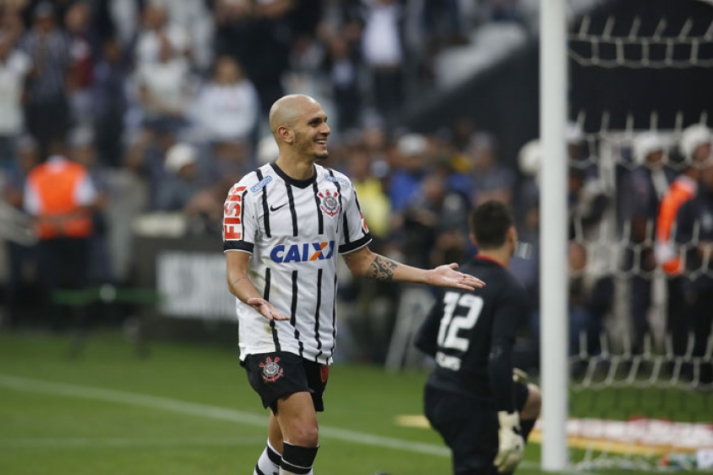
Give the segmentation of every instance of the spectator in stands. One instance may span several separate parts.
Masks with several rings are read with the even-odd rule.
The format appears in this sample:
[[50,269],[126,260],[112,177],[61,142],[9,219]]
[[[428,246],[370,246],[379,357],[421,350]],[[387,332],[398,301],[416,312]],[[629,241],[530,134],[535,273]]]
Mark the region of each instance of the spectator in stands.
[[453,131],[452,141],[455,148],[464,154],[470,145],[472,138],[475,134],[477,128],[475,123],[470,117],[458,117],[455,121],[452,127]]
[[114,37],[119,44],[124,49],[128,49],[135,43],[139,29],[141,25],[141,0],[103,0],[97,5],[95,18],[98,24],[98,30],[105,35],[102,39],[105,40],[110,37]]
[[35,7],[33,14],[33,28],[26,33],[21,42],[22,49],[31,57],[32,65],[27,84],[27,100],[25,104],[26,124],[29,131],[39,142],[41,158],[47,156],[49,142],[56,139],[61,140],[65,137],[70,121],[69,107],[66,96],[67,80],[70,64],[70,43],[66,34],[55,25],[55,10],[51,2],[42,2]]
[[168,25],[168,31],[176,30],[186,37],[185,50],[193,66],[202,72],[209,69],[214,57],[213,42],[214,25],[209,6],[211,2],[191,0],[151,0],[152,4],[160,7],[165,13]]
[[528,205],[521,224],[518,228],[518,247],[511,261],[511,271],[524,287],[534,307],[539,307],[539,277],[540,255],[539,225],[540,218],[539,199],[537,199]]
[[189,70],[188,64],[184,58],[175,54],[172,44],[166,37],[159,37],[160,48],[158,61],[140,65],[136,73],[139,91],[139,100],[142,107],[144,116],[143,125],[149,128],[164,127],[177,132],[184,124],[184,118],[188,89],[187,75]]
[[672,171],[664,166],[664,154],[667,148],[660,137],[652,131],[638,135],[634,142],[633,153],[636,165],[625,182],[620,194],[623,204],[624,230],[629,229],[629,243],[625,256],[625,270],[630,271],[631,313],[633,332],[632,347],[635,352],[643,351],[644,336],[650,332],[648,314],[651,303],[652,288],[651,275],[657,265],[652,245],[655,234],[655,224],[660,202],[674,176]]
[[251,69],[253,61],[247,60],[252,57],[251,49],[252,45],[250,39],[253,34],[254,24],[252,20],[253,8],[252,3],[248,0],[216,0],[214,11],[214,21],[216,26],[215,39],[215,54],[220,55],[229,55],[234,57],[246,67],[248,77],[254,80]]
[[89,240],[90,247],[89,280],[95,284],[106,284],[116,282],[112,267],[108,244],[109,232],[109,221],[106,212],[110,197],[110,188],[109,177],[99,158],[94,142],[94,136],[92,130],[89,126],[83,126],[72,131],[70,135],[71,159],[86,169],[92,182],[96,189],[96,197],[92,211],[92,226],[93,232]]
[[207,234],[215,236],[220,236],[222,232],[222,222],[224,202],[225,197],[234,183],[235,176],[228,175],[220,178],[215,184],[201,189],[193,194],[183,210],[189,221],[189,228],[193,234]]
[[[383,189],[381,181],[373,174],[372,159],[367,150],[360,146],[356,146],[350,152],[347,160],[348,166],[348,174],[359,197],[365,220],[370,230],[372,237],[376,240],[382,241],[388,238],[389,231],[391,204]],[[374,245],[378,247],[378,241]]]
[[494,139],[490,134],[478,133],[472,138],[468,153],[471,160],[471,175],[474,181],[474,194],[471,199],[475,205],[491,200],[495,200],[508,204],[512,202],[515,177],[513,171],[499,164]]
[[601,182],[597,176],[587,175],[587,170],[577,166],[570,166],[568,173],[568,210],[569,216],[568,227],[569,239],[596,239],[601,231],[600,225],[608,208],[610,200],[604,191]]
[[383,117],[388,117],[397,111],[401,106],[404,97],[403,72],[405,60],[405,55],[402,37],[402,30],[403,12],[402,5],[395,0],[369,0],[365,2],[364,25],[362,37],[362,51],[364,62],[369,69],[373,82],[374,104]]
[[[28,283],[26,276],[28,270],[36,269],[36,261],[37,245],[24,245],[8,240],[5,244],[7,252],[7,273],[6,294],[8,313],[8,321],[11,328],[17,325],[20,321],[19,303],[21,295],[26,288]],[[37,144],[31,137],[26,136],[18,139],[16,143],[16,158],[13,162],[13,167],[6,173],[3,199],[11,206],[19,210],[24,209],[24,190],[28,174],[38,163]]]
[[216,181],[228,177],[239,178],[245,175],[254,164],[251,152],[253,147],[249,143],[241,141],[223,141],[212,144],[213,153],[208,162],[203,164],[205,169],[207,165],[213,172],[217,172],[217,175],[208,174],[211,180]]
[[5,2],[2,9],[0,11],[0,28],[9,41],[9,43],[14,45],[19,43],[24,33],[25,28],[20,11],[20,6],[13,6],[12,3]]
[[198,158],[195,148],[185,143],[178,143],[170,148],[167,152],[165,162],[165,167],[168,173],[166,180],[161,183],[158,192],[158,200],[157,207],[159,211],[176,212],[183,211],[196,193],[202,188],[199,179],[197,162]]
[[570,336],[570,355],[582,352],[592,356],[600,352],[600,336],[603,330],[603,321],[606,314],[612,307],[614,299],[614,284],[612,276],[607,274],[597,275],[589,264],[588,253],[586,247],[579,243],[572,241],[569,246],[568,257],[570,273],[569,290]]
[[[283,95],[282,75],[288,68],[291,36],[287,27],[289,23],[285,17],[291,7],[291,2],[287,0],[272,0],[254,4],[248,0],[218,0],[214,14],[217,28],[216,35],[216,54],[234,56],[244,67],[248,77],[257,89],[260,100],[263,117],[267,117],[271,104]],[[255,42],[254,38],[261,38]]]
[[[583,349],[590,355],[597,354],[599,350],[599,338],[603,327],[602,323],[604,317],[611,307],[614,299],[614,289],[613,280],[610,275],[597,276],[592,274],[587,267],[588,258],[586,248],[580,243],[570,241],[568,248],[569,286],[568,306],[569,318],[569,335],[568,350],[570,356],[578,354]],[[532,317],[531,328],[535,341],[539,342],[540,336],[540,314],[537,310]]]
[[38,272],[47,306],[45,315],[49,317],[55,329],[64,328],[68,319],[75,320],[82,330],[86,319],[82,307],[82,295],[72,295],[78,305],[71,310],[56,303],[58,290],[83,291],[87,283],[90,259],[90,249],[89,240],[93,232],[91,215],[97,199],[97,192],[85,167],[69,160],[65,141],[55,140],[49,144],[50,158],[30,171],[24,191],[24,206],[26,211],[37,219],[38,247]]
[[418,196],[403,210],[403,252],[407,261],[416,265],[438,265],[464,258],[467,234],[463,230],[463,222],[467,225],[470,206],[466,196],[459,192],[448,188],[446,177],[440,174],[430,174],[423,178]]
[[359,82],[359,70],[358,61],[344,35],[336,34],[329,38],[328,53],[325,66],[331,79],[333,95],[337,116],[337,125],[340,132],[356,127],[359,121],[362,100]]
[[[685,295],[689,306],[688,311],[690,318],[688,330],[694,332],[693,357],[701,357],[706,354],[713,317],[713,276],[711,278],[713,245],[713,165],[709,159],[701,172],[699,185],[696,196],[682,205],[677,215],[677,222],[676,242],[687,247],[685,267]],[[700,366],[699,383],[713,383],[712,365],[710,361],[704,361]],[[691,374],[696,374],[694,369]]]
[[128,99],[126,93],[126,86],[130,72],[128,58],[116,38],[109,38],[103,44],[103,58],[96,64],[93,75],[92,102],[94,121],[95,142],[100,159],[106,165],[116,166],[121,163],[122,155],[122,145],[121,141],[124,130],[124,117],[128,108]]
[[391,173],[389,194],[392,208],[395,212],[400,212],[412,202],[418,195],[421,183],[428,171],[430,164],[428,154],[428,142],[425,136],[418,134],[407,134],[399,138],[395,152],[396,161],[395,165],[396,169]]
[[70,65],[67,83],[68,89],[68,96],[74,127],[83,127],[91,125],[93,119],[93,107],[91,93],[91,88],[93,80],[94,60],[95,51],[92,51],[93,46],[90,42],[90,17],[91,13],[89,4],[84,0],[73,3],[69,8],[65,16],[65,24],[69,35],[70,49]]
[[363,125],[360,131],[360,141],[365,146],[369,153],[373,162],[381,161],[386,162],[388,159],[388,152],[390,145],[386,127],[382,119],[376,116],[365,117],[363,121]]
[[127,169],[144,181],[148,190],[148,207],[152,210],[157,210],[159,190],[162,182],[166,180],[167,171],[164,164],[167,151],[177,142],[176,134],[171,129],[159,127],[153,130],[142,130],[133,137],[127,151],[124,162]]
[[[469,202],[471,197],[474,185],[473,180],[469,173],[471,165],[469,156],[456,148],[453,140],[454,136],[453,132],[450,128],[442,127],[430,136],[431,148],[433,149],[435,172],[440,174],[446,178],[448,188],[459,192],[466,196]],[[468,229],[464,225],[463,230],[466,235],[468,234]]]
[[697,123],[683,131],[679,148],[687,165],[682,171],[681,175],[673,181],[661,201],[657,219],[655,253],[657,261],[667,276],[667,290],[666,329],[671,338],[674,355],[685,355],[688,339],[689,316],[684,289],[686,281],[682,274],[685,269],[685,263],[675,246],[675,238],[673,231],[679,209],[687,201],[697,195],[701,168],[706,166],[711,157],[711,148],[713,141],[713,136],[708,128]]
[[22,107],[22,98],[25,79],[31,67],[30,58],[20,50],[13,50],[14,45],[9,34],[0,31],[0,108],[1,112],[0,117],[0,170],[9,169],[14,161],[16,149],[16,141],[24,128],[24,119]]
[[210,142],[225,141],[234,141],[251,142],[250,138],[255,132],[260,114],[260,102],[254,85],[245,77],[241,65],[231,56],[221,56],[216,61],[212,80],[202,87],[194,107],[194,119],[204,139]]
[[284,81],[286,88],[295,92],[307,92],[314,94],[321,95],[322,83],[321,85],[322,74],[321,70],[325,61],[326,49],[324,44],[311,35],[304,34],[299,36],[295,36],[290,45],[289,66],[289,70],[285,72]]
[[[581,240],[586,239],[595,240],[600,234],[600,225],[608,209],[610,201],[596,170],[594,165],[589,165],[581,159],[580,148],[581,140],[577,138],[576,132],[568,132],[568,148],[570,156],[570,166],[568,172],[568,231],[569,239]],[[527,143],[521,148],[518,158],[518,167],[523,176],[520,188],[518,201],[522,220],[532,219],[527,217],[533,206],[537,206],[539,201],[539,177],[541,166],[541,146],[539,140],[534,140]]]
[[135,53],[136,67],[140,69],[149,64],[160,61],[167,42],[172,52],[185,59],[188,55],[189,38],[185,30],[180,26],[170,21],[165,7],[154,2],[148,2],[142,13],[142,19],[141,28],[137,36]]

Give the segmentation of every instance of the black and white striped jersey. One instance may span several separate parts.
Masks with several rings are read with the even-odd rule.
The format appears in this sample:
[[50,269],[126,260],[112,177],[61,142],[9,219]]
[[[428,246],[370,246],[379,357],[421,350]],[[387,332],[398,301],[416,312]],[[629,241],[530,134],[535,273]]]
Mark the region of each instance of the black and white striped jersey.
[[236,299],[236,307],[240,328],[241,360],[247,355],[279,351],[288,351],[322,364],[331,364],[336,341],[336,295],[337,291],[336,262],[338,254],[345,254],[366,246],[371,240],[352,184],[343,174],[317,165],[311,180],[292,180],[274,163],[263,166],[247,175],[231,188],[224,207],[223,232],[224,251],[251,252],[250,277],[258,292],[281,312],[291,317],[289,321],[269,321],[251,307]]

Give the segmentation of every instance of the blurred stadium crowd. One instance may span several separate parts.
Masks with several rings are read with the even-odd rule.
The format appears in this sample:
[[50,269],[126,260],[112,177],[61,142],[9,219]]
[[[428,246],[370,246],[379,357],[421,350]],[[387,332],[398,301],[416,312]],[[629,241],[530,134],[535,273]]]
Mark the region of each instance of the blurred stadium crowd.
[[[472,207],[490,198],[510,203],[516,214],[522,246],[512,266],[537,305],[539,288],[539,221],[537,172],[542,161],[536,141],[525,145],[518,157],[499,157],[497,139],[466,117],[424,135],[393,126],[404,101],[413,100],[433,82],[433,59],[442,49],[468,42],[468,30],[483,21],[522,21],[523,13],[517,0],[480,1],[476,21],[463,13],[457,0],[423,0],[418,11],[397,0],[5,0],[0,8],[0,181],[4,200],[17,209],[38,210],[26,202],[28,174],[52,155],[64,155],[85,168],[92,186],[79,204],[91,206],[93,227],[84,237],[90,245],[88,284],[131,284],[132,235],[212,235],[219,239],[224,199],[230,186],[259,164],[275,160],[277,151],[266,125],[266,111],[284,93],[307,93],[322,101],[332,120],[329,165],[345,172],[353,180],[378,251],[417,266],[433,266],[466,258],[475,251],[467,239],[467,216]],[[568,131],[570,158],[569,188],[571,353],[580,349],[580,334],[586,335],[588,352],[597,352],[605,318],[617,306],[617,290],[622,282],[630,289],[625,297],[634,351],[644,351],[656,269],[666,271],[669,308],[667,328],[675,334],[676,353],[686,353],[688,330],[697,330],[696,352],[705,351],[713,299],[713,278],[707,274],[711,249],[704,245],[713,235],[713,169],[709,169],[711,133],[703,126],[669,137],[648,133],[623,142],[612,170],[602,171],[600,159],[582,130],[573,124]],[[355,357],[383,360],[398,303],[398,289],[372,282],[351,282],[340,289],[349,314],[362,315],[364,323],[351,325],[356,341],[369,341]],[[7,241],[5,297],[6,325],[22,324],[19,308],[27,284],[51,274],[50,261],[38,258],[39,246]],[[404,24],[413,14],[425,47],[416,55],[405,46]],[[536,342],[539,317],[535,310],[523,333]],[[682,265],[671,264],[680,248],[670,243],[687,243]],[[695,204],[680,206],[680,187]],[[675,206],[659,206],[673,192]],[[45,292],[57,287],[58,282],[46,282]]]

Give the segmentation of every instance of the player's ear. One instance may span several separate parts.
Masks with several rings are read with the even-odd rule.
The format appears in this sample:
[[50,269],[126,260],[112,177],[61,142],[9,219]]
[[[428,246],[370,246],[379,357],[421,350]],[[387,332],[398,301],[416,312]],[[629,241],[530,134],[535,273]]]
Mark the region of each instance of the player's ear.
[[290,128],[283,126],[279,127],[278,126],[277,132],[278,136],[282,139],[282,141],[286,143],[291,144],[294,142],[294,134],[293,132]]
[[517,242],[517,232],[514,226],[511,226],[508,230],[507,237],[508,241],[514,246],[516,246]]
[[473,245],[477,247],[478,245],[477,240],[474,234],[475,233],[471,233],[473,232],[469,233],[469,237],[470,241]]

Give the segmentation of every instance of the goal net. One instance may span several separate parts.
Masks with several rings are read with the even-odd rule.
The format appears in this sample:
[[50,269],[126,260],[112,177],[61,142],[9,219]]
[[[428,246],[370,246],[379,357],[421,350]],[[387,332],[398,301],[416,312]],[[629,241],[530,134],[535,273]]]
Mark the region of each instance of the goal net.
[[[672,222],[666,259],[680,262],[676,271],[666,267],[661,247],[659,205],[675,180],[693,168],[700,173],[689,173],[695,183],[713,159],[695,159],[685,141],[685,130],[697,123],[700,128],[713,126],[713,114],[704,102],[693,112],[689,103],[677,110],[656,111],[657,98],[652,96],[650,109],[619,112],[579,110],[570,135],[570,324],[576,333],[570,336],[570,401],[567,435],[573,465],[582,469],[619,468],[643,470],[690,469],[713,469],[713,333],[711,329],[713,310],[711,252],[708,234],[713,226],[713,215],[698,208],[692,230],[684,234],[674,218]],[[638,70],[645,81],[646,71],[704,69],[713,77],[713,21],[701,26],[699,19],[653,19],[650,14],[644,18],[593,20],[585,17],[570,30],[569,62],[580,71],[592,68],[601,78],[612,72],[607,87],[617,89],[618,70]],[[690,252],[698,253],[696,266],[691,266]],[[572,309],[581,307],[590,312],[581,316]],[[667,95],[666,84],[661,84],[657,94]]]

